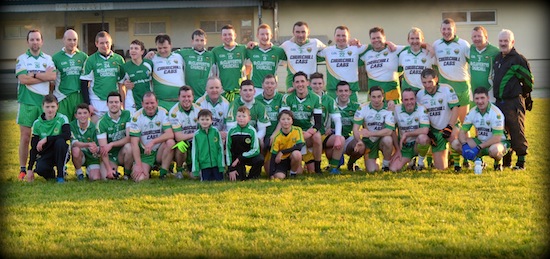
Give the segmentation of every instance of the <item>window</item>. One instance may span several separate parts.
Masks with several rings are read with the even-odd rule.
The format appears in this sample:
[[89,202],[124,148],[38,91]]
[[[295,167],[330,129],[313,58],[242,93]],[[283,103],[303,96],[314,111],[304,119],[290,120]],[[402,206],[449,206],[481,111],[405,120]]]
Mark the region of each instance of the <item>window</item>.
[[219,20],[217,21],[201,21],[200,24],[200,28],[206,32],[215,33],[220,33],[222,27],[228,24],[232,24],[230,20]]
[[136,22],[134,28],[134,34],[137,35],[156,35],[160,33],[166,33],[166,26],[165,22]]
[[496,11],[488,10],[483,11],[448,11],[442,13],[442,19],[448,18],[452,18],[456,23],[483,24],[496,24]]
[[24,26],[16,25],[6,25],[4,28],[4,39],[17,39],[26,38],[28,31]]

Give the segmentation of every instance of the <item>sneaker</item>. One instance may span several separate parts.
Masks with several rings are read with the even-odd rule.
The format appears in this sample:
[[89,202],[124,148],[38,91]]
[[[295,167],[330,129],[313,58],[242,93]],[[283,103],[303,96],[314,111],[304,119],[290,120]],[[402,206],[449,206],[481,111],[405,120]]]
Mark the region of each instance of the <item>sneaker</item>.
[[183,173],[181,172],[177,172],[175,175],[176,178],[179,179],[183,179]]
[[454,171],[458,173],[459,171],[460,173],[462,169],[461,166],[454,166]]
[[77,174],[77,180],[79,181],[83,181],[84,179],[84,175],[83,174],[79,174],[78,176]]
[[517,165],[513,167],[512,170],[517,171],[521,170],[525,170],[525,166],[521,165]]
[[413,167],[413,170],[417,171],[421,171],[425,169],[425,168],[422,164],[422,166],[417,165]]
[[290,174],[289,176],[290,178],[294,178],[298,175],[296,174]]
[[340,170],[337,168],[333,168],[330,170],[330,174],[341,174]]
[[128,175],[124,175],[122,179],[126,181],[130,179],[130,177]]
[[497,171],[503,171],[503,165],[501,164],[494,164],[494,170]]
[[386,167],[382,167],[382,171],[385,172],[386,172],[390,171],[389,167],[385,166]]
[[353,172],[361,171],[361,168],[357,165],[354,163],[347,163],[347,170]]
[[57,177],[57,181],[56,179],[57,183],[64,183],[65,181],[66,180],[62,177]]
[[26,173],[27,172],[21,171],[18,177],[19,180],[23,181],[25,179]]
[[466,169],[469,169],[470,167],[470,162],[469,164],[468,160],[465,159],[463,162],[462,167]]
[[415,170],[417,162],[417,158],[415,157],[414,156],[408,164],[408,169],[411,170]]

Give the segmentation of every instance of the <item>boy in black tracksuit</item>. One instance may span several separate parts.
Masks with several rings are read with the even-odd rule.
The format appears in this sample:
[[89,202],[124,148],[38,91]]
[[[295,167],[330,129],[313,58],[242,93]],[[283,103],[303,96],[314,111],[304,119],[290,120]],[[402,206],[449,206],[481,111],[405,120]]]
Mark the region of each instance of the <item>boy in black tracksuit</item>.
[[[44,113],[33,123],[31,145],[27,175],[27,181],[34,181],[34,172],[46,179],[53,179],[57,178],[57,182],[61,183],[65,181],[65,166],[69,158],[69,146],[67,142],[71,137],[71,133],[68,118],[64,115],[57,112],[58,108],[58,103],[57,99],[54,95],[50,94],[44,97],[43,104]],[[57,169],[57,177],[54,170],[54,165]],[[33,169],[36,161],[36,168]]]
[[[260,175],[264,161],[263,157],[260,153],[260,149],[259,142],[256,131],[249,123],[250,119],[250,111],[245,105],[238,108],[236,117],[238,125],[234,127],[228,132],[226,145],[228,170],[229,180],[233,181],[237,180],[257,179]],[[247,177],[246,173],[246,165],[250,165],[251,169]]]

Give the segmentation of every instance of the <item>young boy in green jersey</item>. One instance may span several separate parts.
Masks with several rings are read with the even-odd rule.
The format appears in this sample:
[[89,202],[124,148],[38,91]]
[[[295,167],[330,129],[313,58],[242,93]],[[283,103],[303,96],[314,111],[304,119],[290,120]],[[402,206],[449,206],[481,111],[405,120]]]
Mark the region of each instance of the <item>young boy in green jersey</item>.
[[[230,181],[256,179],[260,176],[262,167],[264,162],[263,156],[260,153],[260,146],[256,131],[249,123],[251,119],[250,110],[245,106],[240,106],[237,111],[236,119],[237,121],[237,126],[232,128],[228,133],[227,138],[227,143],[226,148],[227,152],[228,174]],[[251,167],[249,174],[246,173],[246,165],[252,166]]]
[[[34,179],[33,167],[36,161],[36,168],[34,168],[34,172],[48,180],[57,178],[57,182],[61,183],[65,182],[65,166],[69,157],[67,140],[69,140],[71,136],[68,118],[64,114],[57,113],[58,107],[58,100],[53,94],[49,94],[44,97],[42,106],[44,113],[33,123],[30,155],[27,174],[27,181],[32,182]],[[54,170],[54,165],[57,170],[57,176]]]
[[100,173],[99,146],[97,138],[97,132],[96,125],[91,120],[91,114],[89,110],[89,105],[85,103],[81,103],[76,108],[75,114],[76,120],[70,121],[71,137],[71,151],[73,164],[75,168],[77,179],[80,181],[84,179],[84,175],[81,167],[84,165],[89,179],[100,179],[101,177]]
[[192,167],[192,173],[195,175],[200,173],[201,181],[219,181],[223,180],[223,174],[225,166],[223,155],[223,144],[221,136],[218,130],[214,127],[212,127],[212,112],[207,109],[203,109],[198,114],[198,122],[200,127],[194,134],[192,142],[193,142],[191,155],[193,160]]
[[286,173],[290,170],[290,176],[295,177],[301,165],[302,159],[302,154],[306,152],[304,148],[305,143],[301,127],[293,126],[293,113],[289,110],[282,110],[279,114],[278,118],[279,120],[280,130],[274,134],[276,134],[272,143],[271,152],[270,179],[283,179],[286,177]]

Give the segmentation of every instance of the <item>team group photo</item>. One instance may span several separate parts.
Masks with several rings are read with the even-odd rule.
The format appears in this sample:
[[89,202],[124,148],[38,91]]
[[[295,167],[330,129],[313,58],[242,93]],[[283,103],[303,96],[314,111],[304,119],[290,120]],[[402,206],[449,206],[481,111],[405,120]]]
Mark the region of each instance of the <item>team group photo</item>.
[[[419,5],[396,8],[396,23],[389,23],[380,4],[356,3],[359,8],[370,7],[367,22],[352,8],[333,3],[325,7],[274,1],[167,1],[159,2],[141,1],[62,3],[57,1],[9,3],[3,7],[3,44],[11,51],[0,59],[0,76],[6,75],[5,84],[17,90],[0,102],[3,142],[3,199],[6,203],[2,241],[6,256],[25,257],[25,252],[15,244],[24,238],[32,242],[29,256],[190,257],[380,257],[537,257],[548,253],[546,230],[548,181],[545,177],[547,139],[548,81],[544,71],[548,60],[532,36],[539,25],[523,30],[540,16],[538,12],[520,26],[509,21],[518,4],[475,3]],[[36,15],[16,22],[25,9]],[[525,10],[536,10],[536,4],[528,2]],[[197,17],[181,23],[194,12]],[[518,10],[518,17],[529,16]]]

